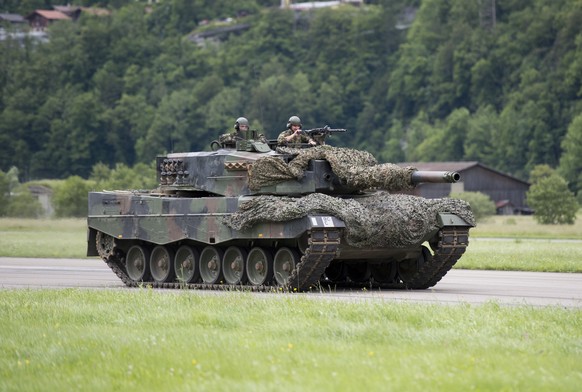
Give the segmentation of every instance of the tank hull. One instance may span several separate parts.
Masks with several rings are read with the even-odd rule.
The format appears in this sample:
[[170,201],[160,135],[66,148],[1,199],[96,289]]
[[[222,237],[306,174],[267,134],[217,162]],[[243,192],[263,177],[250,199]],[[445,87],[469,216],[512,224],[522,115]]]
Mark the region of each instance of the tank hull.
[[[468,243],[468,231],[471,225],[455,214],[437,213],[436,225],[425,231],[412,243],[393,246],[354,246],[350,243],[346,225],[343,219],[325,211],[310,212],[294,219],[284,220],[267,219],[239,229],[227,224],[229,219],[240,213],[240,209],[259,198],[254,196],[225,197],[221,196],[187,197],[171,197],[151,192],[90,192],[89,197],[88,236],[88,256],[101,256],[127,286],[150,285],[154,287],[195,288],[220,288],[247,287],[253,290],[283,289],[305,291],[317,285],[381,287],[424,289],[437,283],[463,253]],[[192,276],[181,276],[177,271],[184,262],[178,260],[185,249],[191,252],[195,270],[207,273],[192,272]],[[445,251],[455,260],[441,261],[442,236],[448,232],[455,232],[454,245]],[[430,271],[421,272],[422,267],[426,268],[432,263]],[[412,268],[420,277],[405,270]],[[213,256],[204,260],[204,252]],[[427,243],[434,249],[429,253]],[[263,280],[263,269],[268,269]],[[415,267],[409,264],[423,264]]]

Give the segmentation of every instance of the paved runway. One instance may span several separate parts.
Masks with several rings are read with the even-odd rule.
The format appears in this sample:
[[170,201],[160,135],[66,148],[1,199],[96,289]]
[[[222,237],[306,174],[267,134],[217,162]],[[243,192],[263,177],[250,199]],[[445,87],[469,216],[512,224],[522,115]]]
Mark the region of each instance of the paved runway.
[[[582,274],[465,270],[452,269],[433,289],[416,291],[396,290],[340,290],[322,293],[308,293],[298,294],[318,298],[332,298],[348,300],[380,300],[406,302],[437,303],[445,304],[464,303],[478,304],[492,301],[505,305],[521,305],[542,306],[555,305],[582,308]],[[96,258],[86,259],[58,259],[6,258],[0,257],[0,288],[6,289],[77,288],[90,288],[135,290],[126,287],[111,271],[104,262]]]

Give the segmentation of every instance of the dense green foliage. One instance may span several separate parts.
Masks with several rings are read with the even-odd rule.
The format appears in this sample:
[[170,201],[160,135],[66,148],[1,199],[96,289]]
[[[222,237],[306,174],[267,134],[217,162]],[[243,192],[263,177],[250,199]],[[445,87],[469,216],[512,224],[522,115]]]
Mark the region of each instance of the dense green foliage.
[[87,216],[88,192],[94,190],[145,189],[151,189],[156,186],[155,171],[153,164],[139,163],[130,168],[124,164],[118,164],[112,169],[103,163],[98,163],[93,166],[90,178],[87,180],[75,175],[64,180],[46,181],[41,184],[30,182],[19,184],[18,171],[14,166],[6,174],[0,170],[0,216],[17,217],[43,217],[47,215],[38,201],[29,191],[29,185],[42,185],[54,191],[51,202],[54,208],[54,216],[59,217],[83,217]]
[[31,193],[27,187],[19,183],[18,172],[17,167],[13,167],[5,173],[0,170],[0,217],[5,216],[25,218],[36,218],[43,215],[42,207],[39,201]]
[[449,197],[463,200],[469,203],[469,204],[477,222],[481,221],[483,218],[497,214],[495,204],[490,197],[483,193],[479,192],[462,192],[460,193],[452,193]]
[[556,172],[546,165],[540,165],[535,167],[531,174],[530,180],[532,184],[526,195],[528,203],[535,211],[534,217],[540,224],[574,224],[579,206],[572,192],[568,189],[567,182]]
[[[27,178],[65,178],[76,174],[87,179],[96,163],[131,165],[150,162],[158,154],[170,151],[209,149],[209,142],[231,127],[240,114],[251,119],[251,125],[273,138],[283,129],[290,115],[298,114],[306,127],[328,125],[350,129],[347,134],[332,139],[333,144],[367,149],[383,161],[475,160],[524,179],[537,163],[558,168],[575,193],[582,187],[579,175],[582,162],[580,151],[582,76],[582,8],[579,0],[496,0],[495,19],[483,12],[485,2],[474,0],[370,0],[365,7],[346,6],[297,14],[276,8],[280,1],[168,0],[149,5],[151,12],[145,12],[146,1],[86,1],[71,3],[109,7],[113,13],[107,17],[82,16],[77,22],[56,23],[51,27],[49,44],[3,40],[0,46],[0,171],[16,165]],[[200,46],[190,39],[190,33],[225,25],[215,22],[201,27],[200,21],[224,18],[235,17],[234,23],[250,25],[246,30]],[[52,2],[31,0],[22,2],[4,1],[6,10],[24,13]],[[399,15],[405,6],[417,6],[416,18],[409,29],[397,29]]]
[[15,191],[10,198],[8,205],[7,203],[5,214],[7,216],[25,218],[40,218],[43,214],[43,209],[38,199],[32,195],[30,191],[25,186],[21,185]]

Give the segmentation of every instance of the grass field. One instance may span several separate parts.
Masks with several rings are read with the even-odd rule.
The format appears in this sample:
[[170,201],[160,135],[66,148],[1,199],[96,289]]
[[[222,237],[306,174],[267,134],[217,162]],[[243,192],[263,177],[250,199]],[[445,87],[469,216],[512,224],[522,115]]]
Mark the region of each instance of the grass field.
[[[325,391],[395,390],[418,391],[432,390],[445,391],[576,391],[582,383],[582,310],[556,307],[536,308],[524,306],[504,307],[493,302],[482,305],[427,305],[370,301],[349,302],[324,300],[304,295],[256,294],[235,292],[225,293],[139,289],[131,290],[66,290],[0,290],[0,391],[131,390],[224,391],[320,390]],[[457,267],[518,270],[582,272],[582,222],[572,226],[540,226],[529,217],[494,217],[471,231],[470,245]],[[0,256],[83,258],[86,251],[86,220],[30,220],[0,219]]]
[[441,390],[446,391],[488,390],[495,391],[576,391],[582,383],[582,310],[558,308],[501,307],[493,303],[477,306],[465,304],[452,306],[422,305],[382,302],[339,302],[298,295],[190,292],[140,289],[101,291],[68,289],[0,291],[0,391],[125,390],[224,391],[322,390],[327,391]]
[[492,237],[513,238],[526,239],[524,238],[547,239],[575,239],[582,240],[582,209],[578,214],[575,224],[571,225],[542,225],[537,223],[532,216],[495,216],[489,217],[478,223],[477,227],[471,230],[471,236],[482,237]]

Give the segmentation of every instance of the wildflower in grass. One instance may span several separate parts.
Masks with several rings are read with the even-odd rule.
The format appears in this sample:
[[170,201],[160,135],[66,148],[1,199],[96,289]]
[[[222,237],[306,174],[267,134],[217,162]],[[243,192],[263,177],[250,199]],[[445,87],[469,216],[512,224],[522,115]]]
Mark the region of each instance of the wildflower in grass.
[[195,365],[193,366],[197,365],[197,360],[196,359],[192,359],[192,365]]
[[376,354],[372,351],[369,351],[368,354],[369,357],[372,357]]
[[292,343],[288,343],[288,350],[294,349],[293,348],[293,344]]

